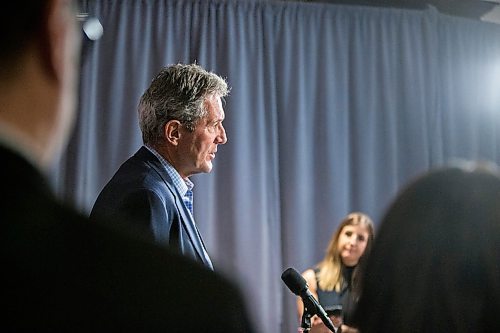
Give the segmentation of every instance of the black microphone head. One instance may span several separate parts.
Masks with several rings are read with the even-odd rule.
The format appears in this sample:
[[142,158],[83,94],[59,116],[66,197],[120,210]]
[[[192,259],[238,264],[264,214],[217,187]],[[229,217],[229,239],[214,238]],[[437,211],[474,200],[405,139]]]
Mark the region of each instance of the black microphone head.
[[298,296],[302,297],[305,307],[304,314],[308,313],[310,315],[318,315],[325,325],[328,328],[334,333],[334,328],[331,321],[322,307],[310,292],[306,281],[301,274],[292,268],[288,268],[282,273],[281,277],[284,282],[291,291]]
[[290,290],[295,294],[299,296],[303,290],[307,289],[307,283],[306,281],[299,272],[292,268],[288,268],[282,273],[281,278]]

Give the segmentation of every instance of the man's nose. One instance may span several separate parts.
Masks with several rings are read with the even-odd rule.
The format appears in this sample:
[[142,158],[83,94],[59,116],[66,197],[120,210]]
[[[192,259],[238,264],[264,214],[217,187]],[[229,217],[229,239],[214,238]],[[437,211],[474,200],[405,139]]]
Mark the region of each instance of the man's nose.
[[216,138],[216,143],[221,144],[225,144],[227,141],[227,137],[225,129],[223,125],[221,123],[220,126],[219,133]]

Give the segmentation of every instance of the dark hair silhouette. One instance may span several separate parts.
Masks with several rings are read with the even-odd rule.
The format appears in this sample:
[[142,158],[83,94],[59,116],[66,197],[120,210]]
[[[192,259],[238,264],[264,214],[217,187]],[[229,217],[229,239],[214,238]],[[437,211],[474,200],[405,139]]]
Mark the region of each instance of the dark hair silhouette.
[[383,220],[366,267],[361,295],[354,318],[355,324],[362,333],[383,332],[500,332],[500,319],[497,314],[500,307],[500,178],[494,169],[469,164],[432,171],[416,180],[403,190],[393,203]]

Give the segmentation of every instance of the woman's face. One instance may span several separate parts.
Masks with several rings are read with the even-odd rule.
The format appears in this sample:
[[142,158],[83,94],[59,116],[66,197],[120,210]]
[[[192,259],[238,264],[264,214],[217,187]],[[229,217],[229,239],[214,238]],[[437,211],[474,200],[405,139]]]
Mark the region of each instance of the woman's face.
[[368,240],[369,234],[368,230],[365,226],[357,225],[347,225],[342,228],[339,236],[338,243],[338,251],[342,260],[343,264],[349,267],[357,265],[360,258],[363,254],[366,248]]

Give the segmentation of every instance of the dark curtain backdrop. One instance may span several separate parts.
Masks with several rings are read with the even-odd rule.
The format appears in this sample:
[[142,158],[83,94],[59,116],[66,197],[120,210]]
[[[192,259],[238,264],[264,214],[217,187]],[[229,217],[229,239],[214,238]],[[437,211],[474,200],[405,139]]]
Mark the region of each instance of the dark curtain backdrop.
[[386,207],[402,185],[421,172],[458,158],[500,161],[500,26],[443,15],[431,7],[424,10],[411,10],[308,3],[198,0],[100,1],[83,1],[83,8],[100,19],[104,27],[104,36],[98,41],[84,44],[78,119],[74,136],[53,173],[53,182],[58,193],[88,213],[98,193],[122,162],[142,145],[136,112],[139,97],[162,65],[195,62],[226,77],[233,90],[225,103],[228,143],[220,148],[212,174],[195,175],[195,215],[217,269],[238,283],[246,295],[252,316],[263,333],[296,332],[298,324],[294,297],[280,279],[281,271],[290,266],[302,271],[318,262],[322,257],[330,237],[344,215],[354,210],[365,211],[379,223]]

